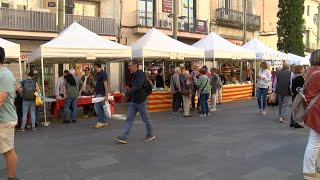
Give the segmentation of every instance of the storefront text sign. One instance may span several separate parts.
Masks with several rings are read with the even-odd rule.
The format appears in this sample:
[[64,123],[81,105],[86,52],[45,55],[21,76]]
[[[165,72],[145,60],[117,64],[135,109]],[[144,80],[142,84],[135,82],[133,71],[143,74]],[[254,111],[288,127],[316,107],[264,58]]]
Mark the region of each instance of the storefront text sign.
[[172,0],[162,0],[162,12],[167,13],[172,13]]

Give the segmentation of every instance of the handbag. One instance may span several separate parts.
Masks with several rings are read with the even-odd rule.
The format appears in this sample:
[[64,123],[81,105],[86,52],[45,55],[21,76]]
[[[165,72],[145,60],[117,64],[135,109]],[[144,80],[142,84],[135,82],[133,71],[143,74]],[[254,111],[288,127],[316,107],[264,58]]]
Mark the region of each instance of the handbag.
[[208,83],[209,79],[208,78],[206,83],[200,92],[200,95],[206,87]]
[[111,112],[111,108],[108,100],[105,100],[105,105],[103,107],[105,115],[109,118],[113,117],[112,116]]
[[43,97],[40,91],[38,84],[36,82],[36,87],[37,91],[33,94],[36,96],[35,102],[37,107],[38,106],[43,106],[43,101],[44,103]]

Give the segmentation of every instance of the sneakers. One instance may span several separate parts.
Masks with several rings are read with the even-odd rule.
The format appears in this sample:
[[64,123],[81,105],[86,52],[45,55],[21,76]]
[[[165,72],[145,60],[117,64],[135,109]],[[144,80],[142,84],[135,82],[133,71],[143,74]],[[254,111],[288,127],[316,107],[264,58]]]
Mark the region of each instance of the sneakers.
[[207,113],[206,116],[210,116],[210,113]]
[[171,113],[174,115],[180,115],[182,113],[176,112]]
[[316,172],[314,173],[308,174],[304,173],[304,179],[307,180],[320,180],[320,174]]
[[18,131],[23,132],[26,130],[24,129],[18,129]]
[[255,114],[259,115],[262,115],[262,110],[260,110]]
[[192,115],[188,114],[184,115],[182,116],[184,117],[192,117]]
[[108,125],[108,123],[102,123],[98,122],[95,127],[97,129],[104,127],[107,127]]
[[30,129],[33,131],[34,131],[38,130],[35,128]]
[[261,113],[261,115],[266,115],[267,114],[265,110],[264,109]]
[[210,111],[212,112],[216,111],[216,108],[211,108]]
[[151,141],[155,139],[155,136],[153,135],[147,135],[145,138],[145,142],[147,142]]
[[202,117],[206,117],[208,115],[206,114],[201,114],[198,116]]
[[127,140],[123,137],[121,136],[117,136],[119,137],[114,138],[115,141],[122,144],[127,144]]
[[83,118],[88,118],[89,116],[88,115],[84,115]]
[[282,117],[280,117],[279,122],[285,123],[287,121]]

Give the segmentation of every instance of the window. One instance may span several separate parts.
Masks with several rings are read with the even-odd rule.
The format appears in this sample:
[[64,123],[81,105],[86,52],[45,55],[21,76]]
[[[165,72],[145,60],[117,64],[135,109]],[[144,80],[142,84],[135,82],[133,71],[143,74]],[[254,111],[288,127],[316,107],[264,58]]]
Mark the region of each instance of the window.
[[74,14],[77,15],[86,16],[99,17],[99,13],[100,7],[98,2],[93,2],[75,1]]
[[247,0],[247,13],[252,14],[253,14],[253,1],[251,0]]
[[183,14],[182,14],[185,18],[182,20],[184,25],[185,26],[181,26],[178,28],[189,31],[194,31],[194,22],[196,14],[196,1],[194,0],[183,0]]
[[307,16],[310,16],[310,6],[308,5],[306,9],[307,11]]
[[140,0],[139,8],[140,12],[139,20],[140,18],[140,24],[143,26],[153,27],[153,23],[154,19],[153,17],[154,5],[153,0]]

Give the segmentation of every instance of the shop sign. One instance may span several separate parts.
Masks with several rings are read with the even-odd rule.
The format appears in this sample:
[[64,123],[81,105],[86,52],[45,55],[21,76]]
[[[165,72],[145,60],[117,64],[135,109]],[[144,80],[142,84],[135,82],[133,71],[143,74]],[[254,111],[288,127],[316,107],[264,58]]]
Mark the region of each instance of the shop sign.
[[172,0],[162,0],[162,12],[167,13],[172,13]]
[[225,39],[233,43],[234,44],[239,45],[237,46],[242,46],[243,42],[239,40],[231,39]]
[[20,57],[21,61],[27,61],[28,59],[28,57],[29,53],[21,53]]

